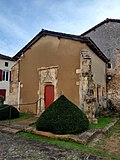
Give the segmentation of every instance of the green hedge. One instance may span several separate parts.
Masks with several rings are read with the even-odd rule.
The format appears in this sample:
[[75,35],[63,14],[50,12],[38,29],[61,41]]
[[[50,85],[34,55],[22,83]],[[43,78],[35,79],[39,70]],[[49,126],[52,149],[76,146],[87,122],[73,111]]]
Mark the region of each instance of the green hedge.
[[0,120],[4,120],[9,119],[19,118],[19,114],[18,110],[14,107],[10,105],[5,104],[1,104],[3,105],[0,105]]
[[38,119],[36,125],[36,129],[40,131],[44,131],[51,132],[57,134],[61,134],[80,133],[87,130],[89,127],[89,122],[86,116],[76,105],[71,102],[63,95],[62,95],[46,109]]

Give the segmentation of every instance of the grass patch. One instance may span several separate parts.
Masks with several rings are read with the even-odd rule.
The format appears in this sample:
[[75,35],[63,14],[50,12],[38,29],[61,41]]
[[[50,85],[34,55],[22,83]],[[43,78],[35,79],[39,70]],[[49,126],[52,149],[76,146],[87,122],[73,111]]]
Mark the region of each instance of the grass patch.
[[0,122],[15,122],[20,121],[25,119],[30,118],[34,115],[26,113],[20,113],[20,117],[19,118],[11,119],[4,120],[0,120]]
[[90,124],[90,128],[92,129],[96,129],[103,128],[105,127],[115,119],[114,117],[100,117],[98,120],[98,124]]
[[17,135],[26,139],[30,139],[35,140],[39,142],[46,143],[51,145],[55,145],[56,146],[62,148],[78,150],[81,152],[95,155],[100,156],[102,156],[110,158],[109,153],[108,155],[105,149],[101,149],[101,150],[98,148],[86,146],[87,145],[78,144],[74,142],[67,142],[60,140],[49,138],[48,138],[41,136],[36,135],[29,133],[23,132],[19,132]]
[[111,135],[113,133],[120,133],[120,118],[119,120],[116,124],[116,125],[112,127],[108,135]]
[[[58,147],[63,148],[75,150],[77,150],[81,152],[90,154],[98,156],[106,157],[113,160],[119,160],[119,157],[113,154],[110,154],[108,149],[107,151],[104,147],[103,147],[105,143],[106,138],[110,137],[113,133],[120,133],[120,119],[117,124],[106,134],[105,135],[102,140],[101,142],[94,146],[93,147],[85,145],[74,143],[76,142],[70,142],[72,141],[66,142],[61,140],[49,138],[41,136],[35,135],[30,133],[22,132],[18,133],[17,135],[26,139],[30,139],[35,140],[39,142],[46,143],[52,145],[54,145]],[[110,118],[111,120],[111,121],[107,121],[107,122],[111,122],[114,119]]]
[[[70,142],[72,141],[66,142],[61,140],[49,138],[32,134],[30,133],[22,132],[18,133],[18,136],[22,137],[26,139],[31,139],[39,142],[46,143],[52,145],[54,145],[61,148],[71,149],[78,150],[81,152],[94,155],[103,157],[107,157],[109,159],[115,160],[119,160],[119,156],[115,155],[116,154],[111,154],[109,150],[107,150],[104,146],[106,142],[107,137],[108,138],[115,133],[116,133],[120,134],[120,119],[117,124],[113,127],[112,128],[108,133],[106,133],[101,142],[94,146],[93,147],[85,145],[74,143],[76,142]],[[109,123],[116,118],[113,117],[103,117],[99,119],[99,123],[97,124],[91,124],[91,128],[102,128],[109,124]],[[109,142],[109,139],[108,140]]]
[[[119,145],[117,149],[116,147],[116,141],[113,141],[117,139],[119,142],[120,132],[120,120],[109,130],[110,131],[106,133],[98,145],[95,146],[95,147],[100,149],[100,150],[104,148],[105,148],[106,144],[108,146],[110,145],[106,142],[112,143],[112,144],[111,148],[107,149],[106,149],[108,154],[109,154],[111,159],[114,160],[120,160]],[[112,140],[111,142],[111,138],[112,136]],[[111,152],[112,150],[112,154]]]
[[32,127],[32,128],[36,129],[36,122],[28,125]]
[[34,116],[32,114],[24,113],[20,113],[20,120],[30,118]]

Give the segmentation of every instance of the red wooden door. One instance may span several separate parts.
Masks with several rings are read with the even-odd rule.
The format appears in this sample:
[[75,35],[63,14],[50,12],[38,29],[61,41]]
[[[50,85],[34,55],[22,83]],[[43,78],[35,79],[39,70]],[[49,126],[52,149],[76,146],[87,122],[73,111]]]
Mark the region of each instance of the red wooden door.
[[45,104],[45,108],[47,108],[54,100],[54,86],[52,85],[46,85],[45,87],[44,96]]
[[6,94],[6,90],[4,89],[0,89],[0,96],[3,96],[4,98],[5,101]]

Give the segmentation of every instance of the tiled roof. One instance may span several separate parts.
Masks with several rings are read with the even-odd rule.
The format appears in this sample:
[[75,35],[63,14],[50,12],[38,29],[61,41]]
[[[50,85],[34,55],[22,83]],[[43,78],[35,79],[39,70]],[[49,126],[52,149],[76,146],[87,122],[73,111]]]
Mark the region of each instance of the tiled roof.
[[80,35],[83,36],[94,30],[102,25],[106,23],[113,22],[120,23],[120,19],[112,19],[108,18],[106,19],[93,27],[82,34]]
[[102,52],[89,37],[84,37],[76,35],[69,34],[57,32],[51,31],[46,30],[42,29],[41,32],[40,32],[26,45],[16,54],[13,58],[17,60],[17,58],[18,60],[20,56],[26,52],[24,51],[26,51],[42,37],[47,35],[54,36],[60,38],[71,39],[76,41],[80,41],[82,43],[86,43],[91,50],[96,53],[96,55],[102,59],[103,61],[107,62],[109,61],[106,57]]
[[12,61],[13,61],[15,60],[11,57],[1,54],[0,55],[0,59]]

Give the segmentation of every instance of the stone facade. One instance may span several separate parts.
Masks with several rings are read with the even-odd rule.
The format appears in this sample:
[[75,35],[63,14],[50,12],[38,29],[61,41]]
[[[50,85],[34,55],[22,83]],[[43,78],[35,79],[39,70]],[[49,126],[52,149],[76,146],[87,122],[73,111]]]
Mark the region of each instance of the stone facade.
[[108,98],[112,100],[119,110],[120,110],[120,51],[116,52],[118,53],[115,53],[117,58],[116,63],[116,64],[115,68],[111,69],[108,69],[107,72],[108,75],[111,75],[112,79],[110,80],[108,80],[107,87],[108,94]]
[[38,92],[39,96],[39,100],[40,100],[37,107],[37,114],[41,114],[45,109],[45,102],[44,100],[45,98],[44,95],[45,97],[44,93],[45,87],[47,84],[55,86],[54,87],[54,99],[56,100],[58,96],[57,93],[57,82],[58,78],[57,80],[57,75],[59,67],[60,66],[51,66],[49,67],[42,67],[38,69],[39,73],[39,88]]
[[97,27],[89,32],[85,34],[83,33],[84,36],[90,37],[101,50],[105,55],[105,56],[109,58],[112,64],[113,68],[114,68],[116,64],[116,60],[117,58],[115,54],[114,54],[119,48],[120,50],[120,22],[114,21],[114,22],[108,19],[109,20],[107,20],[101,25]]
[[81,108],[87,116],[91,124],[92,123],[97,123],[97,119],[95,117],[96,109],[96,105],[95,101],[97,100],[95,93],[96,88],[94,87],[95,85],[95,81],[93,79],[92,66],[91,68],[92,64],[92,60],[89,54],[89,53],[85,52],[87,51],[81,53],[82,57],[81,59],[82,67],[80,77],[80,82],[82,87],[81,88]]
[[120,106],[120,69],[120,32],[120,20],[110,19],[106,19],[106,20],[102,22],[86,32],[81,35],[85,36],[90,37],[95,43],[102,51],[110,60],[111,65],[112,64],[111,68],[108,68],[107,74],[112,76],[112,80],[107,81],[107,90],[108,98],[112,100],[116,106]]
[[[71,101],[84,111],[91,122],[96,122],[95,116],[96,108],[95,100],[100,104],[100,99],[102,96],[103,90],[106,96],[106,64],[108,59],[104,57],[103,53],[92,43],[90,39],[86,39],[86,37],[84,42],[77,36],[68,35],[66,34],[48,31],[42,31],[41,34],[46,33],[34,42],[34,38],[31,42],[31,46],[27,48],[23,48],[22,54],[18,53],[19,57],[17,64],[13,68],[13,72],[12,72],[14,79],[11,83],[11,103],[19,104],[18,100],[20,100],[20,111],[25,112],[30,112],[39,115],[50,105],[46,105],[48,100],[53,94],[51,103],[55,100],[62,94],[63,94]],[[53,90],[46,94],[46,88],[51,86],[53,87]],[[19,84],[20,82],[20,99],[19,97]],[[99,90],[97,89],[99,85]]]
[[18,65],[19,66],[17,62],[12,68],[11,73],[11,75],[10,88],[9,93],[10,91],[8,99],[8,103],[17,107],[18,103],[18,74],[19,70],[18,67],[19,69]]

